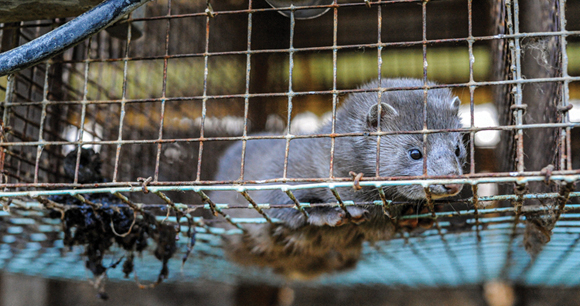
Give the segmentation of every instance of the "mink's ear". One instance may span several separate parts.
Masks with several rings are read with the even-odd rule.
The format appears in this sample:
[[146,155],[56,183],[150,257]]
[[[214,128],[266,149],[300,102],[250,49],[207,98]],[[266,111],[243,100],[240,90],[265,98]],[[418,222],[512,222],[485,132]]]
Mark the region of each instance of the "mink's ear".
[[459,109],[459,107],[461,103],[460,99],[458,97],[454,97],[450,103],[449,104],[449,109],[453,112],[451,113],[457,114]]
[[[376,130],[378,122],[378,106],[379,105],[375,104],[370,107],[369,111],[366,118],[368,128],[372,130]],[[385,122],[391,118],[398,116],[398,112],[394,108],[388,104],[383,102],[381,105],[381,123]]]

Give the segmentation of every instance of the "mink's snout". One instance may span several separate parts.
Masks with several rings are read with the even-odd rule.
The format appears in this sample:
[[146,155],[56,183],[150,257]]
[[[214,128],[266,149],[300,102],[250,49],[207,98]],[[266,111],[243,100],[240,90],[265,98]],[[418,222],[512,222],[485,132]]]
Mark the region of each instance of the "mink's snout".
[[430,185],[429,190],[433,199],[438,199],[452,196],[456,195],[462,190],[463,186],[463,184],[447,184],[443,185]]
[[461,184],[447,184],[442,186],[448,191],[448,194],[450,194],[454,195],[460,192],[463,187],[463,185]]

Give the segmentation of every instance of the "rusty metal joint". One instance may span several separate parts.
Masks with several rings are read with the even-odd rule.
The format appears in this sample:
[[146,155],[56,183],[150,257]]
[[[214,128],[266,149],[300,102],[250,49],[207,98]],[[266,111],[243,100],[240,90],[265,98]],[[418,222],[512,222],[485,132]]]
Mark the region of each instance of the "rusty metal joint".
[[524,197],[522,196],[528,192],[528,184],[526,183],[522,184],[516,184],[514,187],[514,193],[519,197]]
[[545,176],[544,182],[547,184],[551,183],[550,182],[550,178],[554,169],[554,165],[550,164],[545,167],[541,169],[540,174],[544,176]]
[[527,104],[522,104],[518,105],[512,105],[510,106],[510,110],[520,110],[524,112],[521,114],[525,114],[526,111],[528,106]]
[[206,5],[205,14],[206,12],[207,16],[212,18],[215,17],[216,14],[213,9],[211,5],[209,0],[207,0]]
[[137,180],[141,184],[143,192],[143,193],[148,194],[149,192],[147,185],[154,179],[151,177],[145,178],[141,177],[138,177]]
[[353,171],[350,171],[349,174],[353,179],[354,183],[353,184],[353,189],[356,190],[361,190],[362,188],[360,185],[360,181],[364,174],[361,172],[362,173],[357,173]]
[[573,104],[569,104],[565,106],[559,106],[558,105],[557,110],[562,113],[566,113],[567,112],[573,108]]

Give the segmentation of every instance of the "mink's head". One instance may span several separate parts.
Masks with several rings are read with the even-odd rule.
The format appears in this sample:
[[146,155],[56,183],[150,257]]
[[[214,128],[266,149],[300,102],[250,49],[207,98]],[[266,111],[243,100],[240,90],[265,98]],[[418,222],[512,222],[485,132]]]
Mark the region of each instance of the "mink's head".
[[[446,176],[461,175],[466,153],[461,134],[457,132],[428,133],[425,141],[422,133],[383,135],[380,140],[380,162],[379,166],[380,176],[420,176],[424,174],[424,160],[427,159],[427,175],[432,176]],[[414,131],[422,131],[424,126],[424,109],[425,93],[423,89],[407,90],[385,91],[381,93],[380,113],[378,105],[379,92],[354,93],[344,104],[344,118],[350,118],[346,125],[351,132],[377,132],[379,121],[381,132]],[[460,100],[447,88],[427,90],[427,129],[434,130],[457,129],[461,127],[460,119],[458,115]],[[358,159],[364,162],[362,171],[368,176],[376,176],[376,158],[377,136],[367,137],[359,137],[354,145]],[[425,199],[425,190],[420,185],[404,185],[384,188],[391,196],[415,200]],[[462,184],[449,184],[447,185],[430,185],[430,193],[434,199],[456,195],[462,188]],[[423,80],[413,79],[382,79],[381,88],[397,88],[420,87],[424,85]],[[374,89],[379,87],[379,81],[374,81],[362,87],[364,89]],[[432,86],[437,84],[428,81],[427,85]]]

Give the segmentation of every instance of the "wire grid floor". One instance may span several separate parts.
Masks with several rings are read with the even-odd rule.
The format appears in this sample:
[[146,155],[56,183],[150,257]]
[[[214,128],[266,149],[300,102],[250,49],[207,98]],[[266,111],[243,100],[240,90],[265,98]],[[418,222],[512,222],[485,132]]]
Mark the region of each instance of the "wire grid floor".
[[[316,280],[295,284],[310,286],[341,286],[378,284],[397,286],[455,286],[479,283],[495,279],[505,279],[528,285],[563,286],[579,286],[580,279],[576,272],[580,264],[579,252],[580,232],[578,225],[580,205],[567,205],[555,227],[550,241],[533,261],[523,248],[524,217],[514,228],[515,218],[512,207],[480,209],[477,216],[474,210],[438,212],[439,217],[438,226],[419,234],[402,233],[392,240],[378,242],[371,244],[365,242],[360,261],[353,271],[330,273]],[[53,278],[74,279],[91,279],[91,273],[85,267],[84,247],[76,246],[71,249],[63,245],[60,219],[47,218],[45,209],[36,202],[24,202],[17,205],[28,209],[11,208],[11,212],[0,212],[0,219],[4,225],[0,255],[0,268],[6,271]],[[183,229],[178,242],[178,251],[169,262],[170,275],[167,281],[191,282],[206,280],[235,283],[241,280],[261,283],[284,284],[286,280],[269,269],[241,267],[226,259],[222,238],[227,235],[240,235],[241,230],[225,230],[220,227],[198,226],[195,246],[185,265],[181,264],[188,240]],[[135,261],[135,272],[142,281],[154,278],[159,272],[161,264],[150,251],[144,251]],[[105,266],[111,265],[127,253],[114,246],[103,261]],[[120,267],[107,270],[108,279],[125,280]],[[466,216],[459,230],[452,224],[453,217]],[[234,222],[253,223],[257,220],[234,218]],[[169,217],[166,222],[176,222],[175,217]],[[580,193],[574,192],[570,197],[579,197]],[[158,216],[157,220],[164,220],[164,216]],[[198,222],[202,219],[197,217],[194,221]],[[537,208],[540,212],[546,208]]]
[[[292,91],[294,57],[303,52],[332,52],[333,72],[332,89],[318,90],[314,94],[331,96],[334,116],[340,94],[361,91],[357,89],[338,89],[336,68],[339,50],[370,48],[378,50],[378,75],[382,75],[382,49],[390,47],[413,46],[422,47],[423,73],[427,76],[427,47],[441,43],[467,43],[470,64],[469,81],[435,86],[468,89],[472,108],[477,87],[504,85],[513,89],[513,122],[497,127],[474,127],[474,112],[471,112],[471,126],[457,131],[469,134],[471,149],[469,174],[457,179],[385,178],[378,185],[431,184],[460,183],[464,184],[511,183],[522,185],[529,181],[544,181],[547,173],[536,171],[525,171],[523,137],[515,138],[513,146],[517,160],[514,172],[485,174],[475,172],[473,139],[476,132],[487,130],[505,131],[520,135],[529,130],[545,128],[559,128],[558,148],[560,155],[551,181],[572,183],[578,180],[579,171],[572,169],[571,130],[580,126],[563,115],[556,123],[524,123],[523,86],[527,84],[562,84],[559,105],[565,109],[568,105],[570,83],[580,81],[580,77],[568,75],[566,39],[580,35],[580,31],[566,31],[565,1],[558,1],[560,29],[546,32],[520,33],[518,26],[518,1],[507,2],[508,29],[498,36],[474,36],[472,32],[472,1],[467,1],[469,26],[467,38],[427,39],[427,18],[428,6],[426,1],[381,1],[371,3],[380,25],[383,11],[392,3],[420,4],[422,12],[422,40],[381,43],[381,27],[377,30],[379,42],[339,46],[336,38],[339,9],[367,6],[363,1],[331,5],[334,39],[330,46],[294,48],[293,39],[297,20],[290,18],[290,47],[276,50],[255,50],[251,48],[252,16],[277,9],[253,9],[250,4],[248,10],[217,11],[218,15],[241,15],[248,18],[247,50],[210,51],[210,24],[215,17],[203,11],[177,16],[170,15],[130,19],[134,22],[163,20],[167,25],[163,55],[132,55],[130,38],[117,54],[107,59],[92,46],[98,38],[88,42],[83,61],[67,57],[36,67],[31,76],[18,75],[42,90],[33,95],[10,94],[21,80],[8,79],[4,104],[3,122],[18,121],[24,131],[8,131],[2,145],[8,157],[3,185],[6,191],[1,194],[4,199],[65,194],[85,194],[95,185],[79,185],[77,176],[72,183],[65,181],[58,166],[50,165],[48,156],[62,157],[62,153],[51,148],[66,146],[100,145],[107,149],[105,155],[115,163],[106,165],[112,181],[102,183],[94,192],[114,192],[131,193],[128,202],[136,207],[154,207],[130,200],[140,187],[135,184],[136,175],[125,173],[121,160],[123,147],[151,145],[155,153],[149,173],[154,173],[149,191],[174,191],[241,190],[236,181],[218,182],[202,179],[203,144],[225,140],[249,141],[266,137],[248,135],[248,109],[253,98],[287,98],[288,123],[292,117],[293,98],[312,95],[310,91]],[[578,285],[576,248],[578,241],[576,205],[566,203],[569,197],[575,199],[578,195],[574,192],[544,194],[547,199],[565,199],[558,210],[571,210],[558,216],[551,240],[533,262],[523,248],[522,239],[525,217],[520,210],[522,200],[544,196],[540,193],[476,198],[467,199],[473,203],[495,200],[511,200],[516,206],[485,212],[484,208],[463,212],[474,217],[465,221],[472,226],[465,232],[455,233],[449,221],[439,221],[440,231],[433,229],[416,236],[400,238],[365,246],[363,257],[354,271],[326,276],[314,283],[322,285],[356,284],[423,285],[458,285],[476,283],[496,278],[503,278],[535,285]],[[58,220],[46,218],[44,209],[35,202],[24,202],[31,210],[24,210],[12,203],[10,213],[0,213],[4,229],[0,254],[2,269],[51,277],[86,278],[89,274],[84,267],[81,247],[65,253]],[[178,254],[170,262],[170,280],[188,281],[206,278],[228,282],[238,278],[282,282],[279,277],[261,270],[242,269],[225,260],[220,236],[233,234],[218,227],[197,227],[196,247],[182,270]],[[525,78],[518,69],[521,58],[521,39],[539,37],[556,38],[560,44],[562,76]],[[288,54],[288,91],[273,93],[250,92],[251,57],[262,53]],[[473,48],[475,43],[502,40],[508,48],[516,67],[506,79],[475,81],[473,74]],[[207,105],[214,100],[241,99],[245,109],[243,135],[233,137],[203,136]],[[166,97],[169,60],[182,57],[203,59],[203,92],[183,97]],[[208,91],[210,58],[230,55],[245,57],[245,88],[236,93],[214,94]],[[201,136],[166,138],[162,115],[170,103],[184,100],[201,102]],[[195,180],[171,181],[162,178],[162,147],[174,143],[199,144]],[[160,97],[135,97],[128,94],[130,62],[163,60],[162,93]],[[170,20],[178,18],[196,18],[205,22],[203,49],[192,53],[169,54]],[[112,62],[122,64],[121,96],[112,95],[91,77],[90,66]],[[141,135],[126,137],[125,128],[134,128],[124,116],[136,110],[144,112],[158,107],[160,112],[150,112],[147,120],[160,122],[153,136],[147,139]],[[65,85],[72,94],[68,99],[50,99],[51,68],[62,64],[77,80]],[[146,251],[136,266],[137,275],[152,276],[159,274],[160,263]],[[349,178],[316,178],[317,185],[302,186],[290,185],[285,188],[352,186]],[[289,124],[284,135],[269,137],[289,140],[304,137],[345,137],[354,135],[292,135]],[[108,116],[119,118],[119,123],[104,134],[97,133],[96,123],[104,125]],[[58,129],[66,125],[75,126],[80,132],[76,140],[65,139]],[[57,105],[77,107],[72,116],[59,117]],[[274,188],[259,181],[247,181],[244,190],[255,188]],[[228,205],[205,204],[204,209],[227,213]],[[236,223],[266,223],[264,219],[232,220]],[[119,269],[110,269],[109,278],[122,279]],[[50,117],[58,122],[56,131],[47,122]],[[293,182],[292,178],[282,178],[268,182]],[[178,243],[182,251],[187,240],[183,236]],[[374,186],[375,182],[364,179],[360,184]],[[83,140],[83,133],[92,134],[93,140]],[[258,208],[268,208],[274,205],[259,203]],[[98,96],[92,97],[89,88],[96,89]],[[390,132],[371,133],[379,138]],[[31,126],[33,131],[37,136],[26,135]],[[443,218],[450,213],[433,213]],[[116,251],[114,256],[121,257],[123,251]],[[15,110],[21,110],[26,108],[26,115]],[[190,208],[176,204],[179,209]]]

